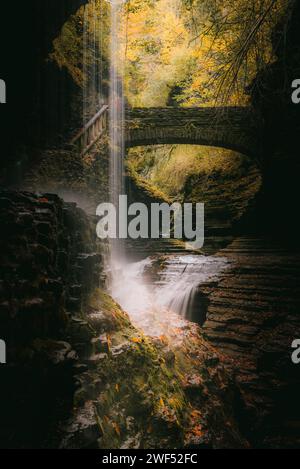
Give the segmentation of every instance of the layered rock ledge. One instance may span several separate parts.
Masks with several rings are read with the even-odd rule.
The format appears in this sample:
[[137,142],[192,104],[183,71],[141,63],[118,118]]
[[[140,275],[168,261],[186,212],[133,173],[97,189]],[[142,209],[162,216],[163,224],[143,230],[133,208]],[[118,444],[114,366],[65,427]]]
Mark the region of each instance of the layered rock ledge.
[[300,264],[299,250],[270,239],[248,238],[238,238],[219,254],[226,257],[232,262],[231,269],[227,270],[218,284],[207,290],[210,299],[207,314],[207,320],[202,328],[208,341],[216,347],[223,357],[223,362],[232,375],[240,391],[241,398],[239,411],[237,415],[242,433],[248,438],[253,446],[272,448],[300,447],[300,417],[297,390],[300,384],[299,368],[293,364],[291,358],[291,343],[300,334],[300,290],[299,286]]

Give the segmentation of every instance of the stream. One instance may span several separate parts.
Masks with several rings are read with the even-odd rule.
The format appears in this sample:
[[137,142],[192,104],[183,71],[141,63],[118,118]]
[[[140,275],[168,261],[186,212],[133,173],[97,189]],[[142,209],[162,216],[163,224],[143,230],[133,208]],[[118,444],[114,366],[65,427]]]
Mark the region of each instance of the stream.
[[129,315],[131,320],[135,326],[143,330],[145,334],[154,337],[168,334],[170,328],[183,327],[187,320],[202,325],[205,321],[205,316],[207,304],[207,298],[201,294],[201,285],[216,281],[220,276],[231,265],[226,257],[184,254],[178,255],[156,256],[148,257],[140,261],[119,265],[118,274],[114,276],[111,286],[111,295]]

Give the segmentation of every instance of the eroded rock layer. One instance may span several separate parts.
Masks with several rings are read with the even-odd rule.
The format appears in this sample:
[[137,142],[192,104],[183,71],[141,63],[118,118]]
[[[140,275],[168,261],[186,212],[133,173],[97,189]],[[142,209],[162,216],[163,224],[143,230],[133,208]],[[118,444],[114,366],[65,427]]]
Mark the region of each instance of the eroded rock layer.
[[233,374],[241,395],[240,409],[237,417],[240,421],[241,428],[253,445],[267,447],[300,447],[300,417],[297,393],[300,382],[299,368],[291,362],[291,345],[293,340],[300,335],[300,290],[299,285],[300,257],[298,251],[267,239],[239,238],[222,251],[221,255],[229,258],[233,265],[226,273],[218,284],[213,287],[207,314],[207,320],[203,327],[205,335],[224,357],[224,362]]
[[100,284],[101,257],[93,225],[84,213],[73,204],[66,204],[56,196],[48,194],[40,195],[30,193],[0,192],[1,224],[0,319],[0,337],[7,343],[7,364],[1,367],[0,405],[1,409],[0,445],[4,447],[38,447],[44,445],[50,428],[55,425],[58,417],[72,401],[73,385],[73,367],[76,363],[76,355],[66,335],[66,327],[73,314],[81,310],[90,291]]

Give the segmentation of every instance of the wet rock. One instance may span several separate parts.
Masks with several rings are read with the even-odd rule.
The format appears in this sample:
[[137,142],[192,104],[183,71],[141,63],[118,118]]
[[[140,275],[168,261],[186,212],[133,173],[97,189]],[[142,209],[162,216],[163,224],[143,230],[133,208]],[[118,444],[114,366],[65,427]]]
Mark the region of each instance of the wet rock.
[[39,359],[41,359],[46,362],[50,362],[54,365],[59,365],[67,361],[71,362],[75,362],[77,359],[77,354],[72,348],[70,344],[66,342],[50,340],[42,340],[36,339],[32,344],[32,349],[34,353],[39,355]]
[[98,439],[103,435],[97,419],[93,402],[87,402],[84,407],[79,409],[75,414],[74,418],[67,424],[64,430],[65,432],[65,436],[61,445],[61,449],[76,449],[80,448],[85,449],[97,448]]
[[289,353],[292,341],[296,331],[300,330],[300,291],[299,287],[300,271],[300,261],[299,254],[290,248],[269,239],[251,238],[238,238],[220,253],[232,261],[232,267],[212,291],[205,324],[203,330],[208,341],[212,343],[221,354],[223,363],[232,373],[240,393],[239,408],[240,424],[252,444],[261,447],[272,447],[272,440],[283,447],[289,439],[289,447],[298,447],[298,434],[286,427],[284,423],[290,415],[295,423],[300,421],[296,396],[293,390],[300,385],[299,376],[295,376]]
[[187,376],[185,377],[183,383],[183,388],[188,395],[198,395],[202,392],[204,388],[203,379],[200,374],[193,374],[195,375]]
[[111,355],[115,357],[121,355],[126,352],[131,348],[131,344],[127,343],[129,342],[124,342],[124,343],[114,346],[111,347],[110,350]]
[[104,353],[108,354],[110,350],[110,347],[108,338],[106,334],[103,334],[97,338],[92,339],[91,344],[92,342],[93,349],[95,352],[96,353]]
[[[96,275],[100,269],[98,264],[100,257],[96,255],[100,249],[93,224],[84,213],[74,205],[70,207],[55,195],[2,191],[0,195],[0,219],[3,227],[0,241],[1,253],[0,286],[0,322],[1,332],[8,344],[9,372],[5,385],[0,389],[0,403],[2,419],[0,425],[1,443],[6,447],[13,445],[17,447],[39,447],[45,444],[48,425],[54,426],[55,419],[59,419],[61,408],[69,404],[74,392],[74,366],[78,358],[74,346],[62,339],[74,335],[71,339],[83,349],[94,335],[88,323],[72,326],[70,315],[66,313],[66,306],[71,307],[72,299],[76,300],[72,313],[79,310],[92,290],[98,286]],[[93,260],[88,265],[92,271],[78,282],[76,267],[79,258],[88,258],[90,252]],[[50,414],[49,418],[40,420],[39,416],[44,414],[44,408]],[[24,431],[23,424],[30,421],[31,429]],[[2,402],[8,403],[4,409]],[[37,395],[42,392],[42,398]]]

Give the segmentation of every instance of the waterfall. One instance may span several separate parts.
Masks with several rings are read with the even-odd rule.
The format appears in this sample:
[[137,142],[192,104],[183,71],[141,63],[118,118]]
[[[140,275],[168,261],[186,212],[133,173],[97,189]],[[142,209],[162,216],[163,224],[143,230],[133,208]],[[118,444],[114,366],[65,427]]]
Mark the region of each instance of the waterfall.
[[155,274],[155,279],[151,281],[151,271],[156,258],[148,258],[139,262],[128,264],[124,273],[124,269],[114,284],[114,298],[128,313],[133,323],[148,335],[157,336],[168,333],[168,331],[187,320],[201,324],[205,321],[207,302],[207,298],[201,294],[201,286],[217,280],[226,270],[230,265],[226,257],[193,255],[177,255],[168,257],[162,269]]
[[[171,327],[187,319],[197,321],[194,314],[197,309],[196,299],[199,292],[199,284],[211,279],[224,269],[226,264],[226,260],[203,256],[182,256],[169,258],[162,272],[157,274],[158,280],[152,284],[148,282],[145,273],[152,265],[153,259],[146,259],[137,263],[129,263],[125,257],[125,247],[121,239],[110,240],[110,248],[111,252],[109,264],[110,274],[110,288],[112,296],[129,314],[133,323],[142,328],[146,334],[155,336],[162,334]],[[110,49],[110,93],[109,97],[110,123],[109,127],[110,133],[110,201],[119,213],[119,196],[125,194],[124,160],[125,154],[124,122],[125,114],[124,84],[123,84],[125,63],[124,30],[122,22],[124,16],[123,11],[125,0],[109,0],[111,11]],[[199,317],[197,322],[201,323],[201,318]]]
[[[103,50],[106,46],[106,38],[105,21],[106,15],[110,14],[109,47],[108,54],[110,63],[109,70],[109,94],[108,98],[109,110],[109,130],[110,142],[109,173],[108,177],[109,183],[108,197],[118,213],[119,205],[119,195],[124,194],[125,187],[124,168],[125,143],[124,128],[125,109],[123,88],[124,68],[125,61],[124,57],[123,34],[122,25],[124,0],[92,0],[84,7],[83,20],[83,77],[84,81],[83,92],[83,121],[84,125],[96,114],[105,102],[106,86],[103,77]],[[108,268],[114,276],[118,276],[119,262],[124,256],[124,248],[122,240],[110,240],[110,254],[107,259]]]
[[[123,0],[111,0],[111,21],[110,44],[110,94],[109,98],[110,120],[110,201],[119,213],[119,196],[124,194],[125,190],[124,161],[125,151],[124,121],[125,115],[125,105],[123,84],[125,60],[123,55],[122,32]],[[111,266],[112,270],[117,266],[124,257],[124,245],[121,239],[111,240]]]
[[84,79],[83,94],[83,125],[85,125],[99,110],[104,102],[103,89],[103,75],[101,55],[103,38],[102,35],[101,24],[102,14],[102,2],[100,2],[101,9],[97,8],[97,2],[91,2],[84,7],[83,22],[83,75]]

